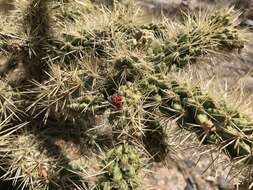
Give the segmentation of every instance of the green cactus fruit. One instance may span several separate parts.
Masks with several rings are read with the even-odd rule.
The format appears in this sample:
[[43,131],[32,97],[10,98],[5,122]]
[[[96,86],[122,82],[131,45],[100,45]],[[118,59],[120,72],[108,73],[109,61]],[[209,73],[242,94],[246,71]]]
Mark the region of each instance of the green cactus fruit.
[[167,89],[168,87],[166,83],[164,83],[166,82],[155,77],[150,76],[148,80],[149,83],[154,85],[161,89]]
[[129,166],[128,170],[128,174],[129,178],[134,178],[136,175],[135,168],[133,166]]
[[86,103],[83,103],[79,104],[79,109],[82,110],[86,109],[88,106],[88,104]]
[[161,53],[162,53],[164,45],[163,47],[163,44],[158,40],[154,40],[151,44],[150,50],[151,48],[153,55],[157,55]]
[[164,35],[164,30],[166,30],[166,27],[162,24],[156,24],[152,23],[150,24],[141,26],[142,29],[145,29],[153,32],[156,38],[162,38],[163,40],[165,33]]
[[[121,164],[123,169],[126,170],[124,169],[128,166],[129,162],[128,163],[129,159],[127,154],[123,154],[121,160],[120,159],[120,164]],[[125,153],[127,153],[126,151]]]
[[138,153],[133,150],[132,150],[128,152],[128,156],[131,161],[136,162],[138,163],[139,161],[139,157]]
[[189,98],[183,98],[182,103],[183,101],[183,105],[186,107],[189,107],[195,109],[196,106],[197,108],[198,102],[193,98],[187,97]]
[[174,103],[173,101],[167,104],[167,103],[162,104],[159,108],[160,111],[165,114],[175,116],[183,115],[186,112],[182,105],[181,106],[180,102],[175,101]]
[[114,149],[112,149],[106,152],[106,158],[111,158],[109,157],[113,156],[114,152]]
[[252,123],[250,122],[248,118],[238,117],[240,118],[232,118],[232,123],[236,126],[243,130],[243,128],[245,128],[247,126],[252,126]]
[[196,118],[196,122],[201,125],[201,126],[204,130],[208,130],[210,131],[215,130],[213,122],[212,122],[206,114],[198,113],[200,114],[197,114]]
[[129,190],[129,186],[125,180],[123,180],[119,182],[119,190]]
[[171,105],[172,110],[179,113],[183,113],[184,111],[183,106],[180,104],[175,102],[174,101]]
[[117,162],[116,161],[112,161],[108,167],[107,170],[111,173],[113,173],[114,169],[115,166]]
[[158,94],[157,94],[152,97],[153,101],[160,103],[162,102],[162,97]]
[[113,170],[113,181],[117,183],[121,181],[123,177],[122,172],[118,164],[115,164]]
[[157,89],[156,85],[154,85],[150,84],[145,81],[146,82],[141,82],[140,85],[141,91],[149,92],[147,93],[149,94],[157,94],[158,93],[158,89]]
[[120,145],[115,149],[115,153],[117,157],[121,157],[123,153],[123,147],[124,146]]
[[215,133],[211,132],[209,132],[205,138],[203,142],[203,144],[218,144],[219,143],[219,139]]
[[110,184],[110,182],[104,182],[100,185],[102,186],[102,190],[111,190],[112,188]]
[[206,112],[209,114],[211,114],[209,115],[217,121],[222,122],[224,122],[226,119],[226,115],[221,111],[215,108],[209,108],[207,110],[206,108]]

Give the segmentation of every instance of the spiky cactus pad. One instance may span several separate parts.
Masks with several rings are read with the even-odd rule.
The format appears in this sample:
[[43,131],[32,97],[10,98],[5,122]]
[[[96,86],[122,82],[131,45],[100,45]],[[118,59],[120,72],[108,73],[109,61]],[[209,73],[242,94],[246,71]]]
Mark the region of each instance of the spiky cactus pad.
[[[164,161],[169,153],[169,149],[167,129],[171,127],[167,124],[173,119],[182,128],[195,133],[202,144],[210,144],[218,146],[233,160],[238,158],[244,166],[252,163],[252,118],[239,110],[231,108],[225,100],[217,100],[199,86],[180,81],[179,71],[188,64],[201,63],[201,58],[220,55],[220,52],[230,53],[243,48],[245,42],[242,31],[237,27],[237,13],[231,8],[214,11],[204,11],[201,15],[189,14],[182,23],[176,23],[163,18],[156,23],[143,22],[141,15],[133,1],[120,4],[115,1],[110,9],[92,4],[89,0],[71,1],[18,0],[14,2],[16,9],[10,15],[1,17],[0,42],[1,60],[4,60],[0,67],[0,146],[1,166],[6,174],[2,178],[13,181],[16,188],[33,190],[48,189],[72,189],[130,190],[138,189],[138,176],[147,161]],[[95,171],[91,172],[88,164],[83,163],[87,158],[101,164],[99,168],[94,167]],[[74,145],[73,152],[65,151],[63,144],[67,142]],[[59,138],[57,142],[51,143],[55,136]],[[22,68],[18,75],[11,74]],[[98,156],[90,158],[93,154]]]

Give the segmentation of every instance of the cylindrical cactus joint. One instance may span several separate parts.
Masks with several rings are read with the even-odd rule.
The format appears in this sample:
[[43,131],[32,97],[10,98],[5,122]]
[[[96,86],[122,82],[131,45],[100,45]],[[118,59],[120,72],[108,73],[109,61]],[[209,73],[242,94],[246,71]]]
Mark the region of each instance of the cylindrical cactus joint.
[[104,171],[104,175],[103,173],[99,178],[98,183],[99,188],[105,190],[109,189],[122,190],[130,190],[136,188],[137,185],[138,173],[141,168],[141,160],[140,155],[138,151],[133,145],[125,144],[119,144],[105,153],[102,163],[103,163],[101,167]]

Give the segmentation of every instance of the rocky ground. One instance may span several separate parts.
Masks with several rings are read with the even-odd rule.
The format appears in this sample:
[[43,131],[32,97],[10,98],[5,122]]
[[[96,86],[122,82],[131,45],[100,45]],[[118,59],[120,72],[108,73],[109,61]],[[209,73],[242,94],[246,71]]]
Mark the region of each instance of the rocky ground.
[[[199,148],[194,136],[183,132],[176,134],[177,138],[171,138],[172,144],[176,146],[177,152],[173,153],[173,145],[171,156],[166,159],[165,163],[158,163],[152,164],[147,172],[143,174],[141,190],[210,190],[229,190],[236,189],[235,184],[240,182],[240,174],[232,173],[239,170],[231,172],[231,168],[227,166],[228,160],[223,154],[219,153],[213,149]],[[182,9],[185,10],[198,11],[204,6],[221,6],[224,4],[232,4],[242,11],[241,22],[241,26],[247,30],[247,35],[248,43],[242,52],[236,53],[232,56],[217,60],[208,60],[209,64],[202,66],[196,66],[192,69],[198,70],[203,79],[207,81],[212,78],[216,79],[222,88],[230,88],[239,82],[243,83],[245,87],[245,92],[249,93],[253,92],[253,75],[252,71],[253,59],[253,1],[249,0],[229,0],[225,1],[219,0],[139,0],[139,4],[144,8],[148,16],[156,17],[162,14],[174,19],[179,18]],[[62,139],[58,139],[53,142],[72,155],[74,160],[78,156],[78,152],[74,144],[69,144]],[[2,0],[0,3],[0,9],[5,12],[13,7]],[[3,184],[0,189],[7,190],[9,185]],[[242,186],[238,189],[245,189]],[[194,143],[185,143],[189,141]]]

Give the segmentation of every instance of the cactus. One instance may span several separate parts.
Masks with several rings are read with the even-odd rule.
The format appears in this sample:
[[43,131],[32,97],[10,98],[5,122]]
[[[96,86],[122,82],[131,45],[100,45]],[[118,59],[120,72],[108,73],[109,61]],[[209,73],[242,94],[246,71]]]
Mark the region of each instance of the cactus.
[[112,125],[115,126],[115,131],[119,130],[120,135],[126,134],[132,136],[141,136],[143,132],[142,124],[145,119],[144,117],[145,113],[145,111],[143,108],[143,99],[145,99],[136,86],[136,84],[128,82],[124,85],[120,86],[118,90],[118,95],[120,95],[123,99],[123,103],[122,107],[117,108],[118,110],[116,113],[111,115],[111,117]]
[[24,113],[25,112],[18,107],[23,103],[21,103],[22,101],[18,92],[14,92],[12,88],[7,84],[1,81],[0,82],[0,122],[2,122],[6,120],[20,120],[20,118]]
[[198,58],[209,54],[214,51],[225,50],[239,49],[243,48],[244,44],[244,40],[238,31],[236,27],[236,19],[233,13],[233,9],[224,9],[212,13],[201,15],[195,16],[195,15],[187,17],[185,22],[174,35],[165,40],[160,51],[154,52],[150,59],[157,64],[165,64],[170,67],[173,64],[182,67],[189,63],[193,63]]
[[[70,189],[87,188],[93,185],[87,179],[88,168],[82,166],[83,159],[90,156],[87,152],[98,154],[106,152],[98,161],[101,165],[100,171],[91,176],[97,176],[95,188],[106,190],[113,189],[125,190],[138,188],[138,176],[143,166],[143,160],[162,162],[170,154],[167,130],[169,127],[166,121],[174,119],[181,128],[195,132],[202,144],[213,144],[219,146],[232,160],[241,159],[244,166],[250,164],[252,160],[251,149],[252,119],[238,110],[231,108],[225,100],[218,101],[199,86],[195,86],[180,82],[180,76],[174,79],[172,74],[188,64],[194,64],[198,58],[222,51],[232,52],[234,50],[243,48],[245,42],[236,26],[236,15],[232,9],[223,9],[216,12],[209,12],[202,17],[188,14],[182,24],[170,23],[163,19],[157,23],[143,23],[136,8],[131,1],[124,5],[118,2],[113,5],[110,10],[94,5],[89,0],[73,1],[62,1],[22,0],[14,2],[17,10],[5,18],[1,18],[0,45],[1,54],[7,61],[7,67],[15,67],[17,60],[24,68],[23,82],[12,83],[7,80],[7,71],[0,69],[0,155],[1,165],[6,173],[3,178],[11,180],[18,189],[39,189],[63,188]],[[84,154],[73,160],[67,156],[61,160],[68,151],[61,150],[52,155],[49,141],[51,132],[62,134],[60,139],[64,139],[69,130],[75,131],[73,140],[78,146],[78,151]],[[99,129],[106,126],[96,124],[95,119],[107,116],[110,131],[109,139],[100,139]],[[145,147],[152,159],[136,147]],[[176,32],[170,31],[173,26],[178,27]]]
[[36,140],[36,137],[29,134],[21,134],[21,135],[9,137],[9,144],[12,144],[12,147],[9,146],[3,148],[8,152],[2,160],[4,159],[4,163],[11,167],[6,168],[6,173],[4,178],[13,180],[13,185],[19,185],[22,190],[26,187],[29,187],[29,189],[48,189],[50,181],[55,180],[57,176],[59,170],[60,169],[56,167],[57,161],[49,158],[44,154],[39,151],[40,146]]
[[157,93],[161,96],[162,102],[159,107],[159,109],[163,114],[176,119],[178,124],[185,129],[196,132],[202,143],[221,145],[221,148],[228,154],[231,159],[242,159],[247,164],[251,163],[252,158],[251,153],[252,143],[250,135],[251,133],[252,120],[246,115],[244,115],[237,110],[228,106],[224,100],[216,101],[208,95],[209,94],[197,86],[191,88],[185,83],[179,83],[175,80],[168,80],[158,77],[150,79],[151,85],[155,85],[158,89]]
[[[44,115],[44,121],[46,122],[47,118],[53,113],[55,118],[67,120],[68,119],[73,121],[81,117],[80,112],[89,112],[96,113],[103,112],[109,104],[108,101],[104,100],[103,95],[95,89],[93,89],[96,81],[96,79],[91,76],[85,74],[85,70],[71,70],[73,71],[61,69],[59,66],[52,66],[52,72],[48,74],[49,80],[42,84],[35,82],[34,85],[33,91],[28,91],[23,94],[34,96],[35,101],[26,109],[29,111],[36,117],[42,114]],[[86,81],[85,83],[82,81]]]
[[141,168],[141,162],[140,157],[138,152],[135,148],[134,146],[126,144],[119,144],[105,153],[103,160],[102,159],[103,164],[101,168],[104,170],[104,174],[99,178],[98,183],[99,189],[104,190],[110,189],[125,190],[135,189],[136,187],[137,181],[137,177],[138,173]]

